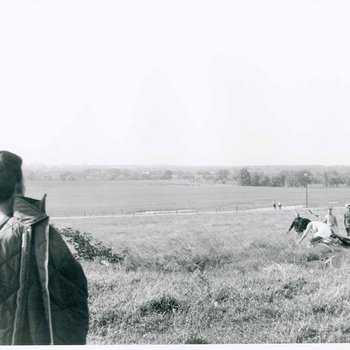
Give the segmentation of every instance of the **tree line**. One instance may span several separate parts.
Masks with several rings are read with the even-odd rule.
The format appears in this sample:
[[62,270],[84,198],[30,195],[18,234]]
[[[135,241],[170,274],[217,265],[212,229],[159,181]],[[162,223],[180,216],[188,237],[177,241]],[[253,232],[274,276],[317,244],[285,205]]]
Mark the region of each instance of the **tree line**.
[[237,175],[237,181],[240,186],[260,186],[283,187],[304,187],[308,184],[321,184],[328,187],[350,186],[350,173],[340,174],[334,170],[314,173],[307,169],[295,171],[282,171],[276,174],[268,175],[263,172],[249,170],[246,168],[241,168]]
[[321,184],[326,187],[350,186],[350,168],[340,172],[330,169],[326,171],[313,171],[306,169],[273,171],[274,169],[265,172],[258,168],[247,167],[239,168],[222,168],[218,169],[212,168],[194,169],[188,168],[184,169],[158,168],[105,168],[87,168],[67,169],[63,168],[41,169],[25,169],[25,176],[28,180],[51,181],[87,181],[91,180],[100,181],[150,180],[178,180],[193,183],[234,184],[242,186],[290,187],[303,187],[307,184]]

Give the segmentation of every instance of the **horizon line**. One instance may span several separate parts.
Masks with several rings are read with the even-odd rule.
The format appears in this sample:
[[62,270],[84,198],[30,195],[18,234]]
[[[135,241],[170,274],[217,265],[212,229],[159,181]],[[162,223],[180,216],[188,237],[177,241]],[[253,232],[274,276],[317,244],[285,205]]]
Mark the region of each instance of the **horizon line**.
[[30,163],[29,163],[23,165],[23,168],[32,167],[49,167],[53,168],[66,167],[77,167],[84,168],[93,167],[120,167],[124,168],[133,167],[138,167],[140,168],[145,167],[149,168],[156,167],[160,167],[164,168],[166,167],[170,168],[171,167],[184,168],[188,167],[193,168],[234,168],[238,167],[242,168],[261,167],[350,167],[350,164],[263,164],[241,165],[221,165],[217,164],[207,165],[198,165],[194,164],[190,165],[170,164],[107,164],[109,163],[101,164],[92,164],[94,163],[86,164],[69,164],[65,163],[59,164]]

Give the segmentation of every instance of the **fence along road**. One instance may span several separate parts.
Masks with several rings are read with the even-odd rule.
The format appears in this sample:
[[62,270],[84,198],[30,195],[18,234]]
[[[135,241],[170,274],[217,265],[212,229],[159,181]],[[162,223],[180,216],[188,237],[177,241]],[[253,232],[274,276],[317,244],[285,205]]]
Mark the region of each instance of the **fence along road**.
[[[225,214],[233,214],[239,212],[260,212],[283,211],[293,211],[297,210],[306,209],[303,205],[294,205],[292,206],[284,206],[282,210],[274,209],[271,207],[251,208],[247,209],[225,210],[220,210],[220,208],[213,210],[186,209],[172,210],[160,210],[140,211],[136,211],[132,213],[122,214],[122,213],[100,214],[93,213],[82,215],[74,215],[54,216],[50,216],[53,220],[76,219],[108,218],[136,217],[141,217],[182,215],[202,215]],[[325,209],[328,207],[320,208],[316,206],[311,208],[311,210],[320,209]],[[334,209],[340,208],[342,207],[334,207]]]

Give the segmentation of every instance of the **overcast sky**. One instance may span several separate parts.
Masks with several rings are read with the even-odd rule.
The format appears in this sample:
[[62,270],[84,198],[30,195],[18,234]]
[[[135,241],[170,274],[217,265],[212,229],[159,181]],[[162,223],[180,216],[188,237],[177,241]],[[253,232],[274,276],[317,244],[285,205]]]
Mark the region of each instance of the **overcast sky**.
[[6,1],[0,2],[0,109],[1,127],[0,148],[18,152],[26,163],[61,164],[120,164],[237,165],[284,164],[350,164],[350,20],[350,1],[281,1],[159,0],[132,0]]

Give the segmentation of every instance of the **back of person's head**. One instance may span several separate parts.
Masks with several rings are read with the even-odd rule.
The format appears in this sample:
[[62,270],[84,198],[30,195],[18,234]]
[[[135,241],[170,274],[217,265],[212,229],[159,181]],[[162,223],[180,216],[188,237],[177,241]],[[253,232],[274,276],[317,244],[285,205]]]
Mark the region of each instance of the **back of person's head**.
[[22,163],[22,159],[17,155],[13,153],[6,151],[0,151],[0,202],[4,202],[8,200],[16,193],[23,194],[24,190],[23,182]]

